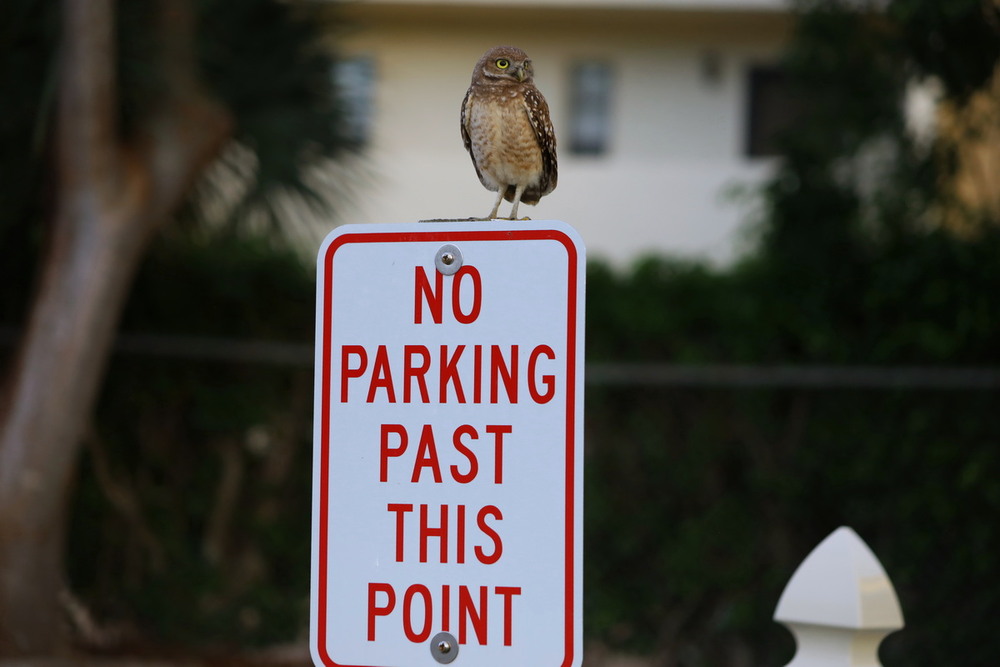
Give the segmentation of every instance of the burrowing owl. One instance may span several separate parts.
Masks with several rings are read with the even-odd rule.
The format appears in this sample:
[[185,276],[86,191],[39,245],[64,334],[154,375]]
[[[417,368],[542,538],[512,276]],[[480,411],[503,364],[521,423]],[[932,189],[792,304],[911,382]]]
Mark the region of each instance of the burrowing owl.
[[523,50],[510,46],[498,46],[487,51],[475,65],[471,83],[461,106],[461,134],[481,182],[488,189],[499,193],[488,219],[495,219],[502,199],[513,202],[510,219],[516,219],[519,202],[535,205],[541,197],[553,191],[557,182],[556,140],[546,101],[534,85],[531,61]]

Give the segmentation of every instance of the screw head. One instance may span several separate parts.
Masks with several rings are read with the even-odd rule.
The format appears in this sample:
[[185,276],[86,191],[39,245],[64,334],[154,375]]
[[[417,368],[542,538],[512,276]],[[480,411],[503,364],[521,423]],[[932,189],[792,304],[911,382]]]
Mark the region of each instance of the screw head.
[[430,652],[435,661],[441,664],[447,664],[451,663],[457,659],[459,652],[459,646],[454,636],[447,632],[439,632],[431,639],[430,646]]
[[439,248],[435,254],[435,265],[437,270],[444,275],[453,275],[459,271],[463,264],[463,258],[461,250],[457,246],[450,244],[445,244]]

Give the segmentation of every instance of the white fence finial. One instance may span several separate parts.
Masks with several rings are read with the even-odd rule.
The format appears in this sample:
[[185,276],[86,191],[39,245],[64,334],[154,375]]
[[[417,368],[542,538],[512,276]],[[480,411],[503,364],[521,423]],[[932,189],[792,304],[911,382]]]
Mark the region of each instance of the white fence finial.
[[797,654],[786,667],[880,667],[878,648],[885,635],[904,627],[903,617],[894,588],[877,558],[856,533],[848,527],[840,527],[832,533],[811,552],[794,573],[781,596],[773,618],[788,627],[797,640]]

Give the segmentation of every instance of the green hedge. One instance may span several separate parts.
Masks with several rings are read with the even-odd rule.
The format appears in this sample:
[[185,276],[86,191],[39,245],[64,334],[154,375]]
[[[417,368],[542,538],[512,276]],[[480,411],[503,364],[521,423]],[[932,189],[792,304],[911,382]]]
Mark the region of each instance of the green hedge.
[[[994,564],[1000,541],[1000,423],[1000,390],[789,388],[785,389],[592,387],[587,396],[587,634],[623,650],[673,656],[683,665],[785,664],[792,654],[792,639],[770,621],[779,595],[796,566],[819,541],[840,525],[850,525],[873,547],[896,585],[909,629],[884,642],[885,665],[986,664],[1000,647],[988,620],[1000,603],[1000,570]],[[790,270],[789,263],[763,257],[723,272],[677,261],[649,260],[623,276],[593,265],[588,276],[588,360],[711,363],[852,364],[879,367],[898,365],[1000,367],[1000,262],[1000,234],[991,230],[965,241],[941,232],[901,235],[891,242],[869,244],[835,275]]]
[[[125,622],[143,640],[166,643],[255,645],[291,640],[303,629],[308,613],[312,384],[311,368],[245,364],[125,352],[114,355],[92,433],[87,438],[71,528],[70,565],[73,584],[102,618]],[[315,281],[298,257],[257,242],[165,242],[160,244],[142,270],[123,320],[123,332],[243,340],[312,341]]]

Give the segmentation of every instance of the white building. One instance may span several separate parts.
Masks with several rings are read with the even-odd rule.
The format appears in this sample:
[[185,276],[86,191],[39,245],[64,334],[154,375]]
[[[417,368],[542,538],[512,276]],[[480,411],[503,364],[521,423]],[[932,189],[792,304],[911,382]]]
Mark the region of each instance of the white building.
[[356,131],[366,147],[361,163],[350,167],[358,176],[349,205],[342,207],[341,222],[408,222],[430,218],[460,218],[486,215],[495,197],[480,185],[459,134],[459,109],[476,61],[488,48],[501,43],[521,46],[533,59],[536,83],[548,100],[559,143],[559,185],[535,207],[523,206],[520,213],[536,219],[562,219],[579,229],[591,255],[624,264],[648,252],[701,257],[725,262],[740,251],[750,204],[734,197],[734,191],[760,182],[771,166],[760,141],[782,109],[770,102],[777,78],[773,67],[792,23],[786,0],[358,0],[345,8],[355,27],[336,43],[349,58],[341,74],[358,113]]

